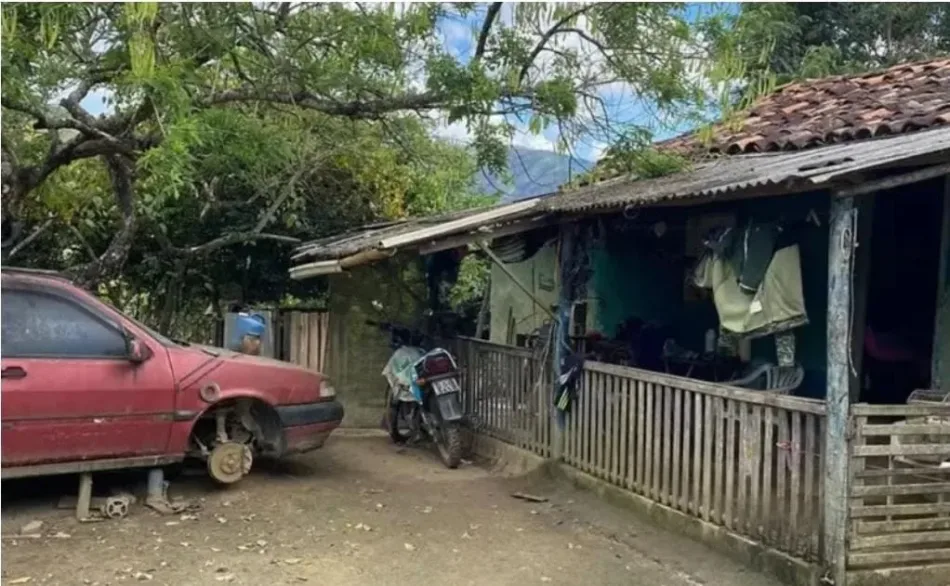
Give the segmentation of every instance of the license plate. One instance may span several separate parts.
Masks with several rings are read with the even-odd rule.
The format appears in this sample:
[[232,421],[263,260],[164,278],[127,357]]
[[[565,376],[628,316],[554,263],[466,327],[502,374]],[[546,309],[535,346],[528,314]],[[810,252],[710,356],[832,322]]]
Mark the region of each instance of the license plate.
[[436,395],[441,395],[461,391],[460,386],[457,379],[453,377],[454,378],[447,378],[439,380],[433,382],[433,389]]

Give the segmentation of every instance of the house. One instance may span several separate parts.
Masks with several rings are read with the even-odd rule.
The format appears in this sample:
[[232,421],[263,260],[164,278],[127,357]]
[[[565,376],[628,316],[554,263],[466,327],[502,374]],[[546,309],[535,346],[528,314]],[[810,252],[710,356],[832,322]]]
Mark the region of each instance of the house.
[[[572,190],[494,208],[382,226],[300,247],[292,275],[298,278],[341,271],[404,251],[428,254],[469,245],[493,259],[492,340],[456,340],[468,408],[481,432],[531,450],[579,473],[632,494],[656,516],[798,581],[856,585],[904,575],[918,583],[946,584],[950,546],[950,246],[950,59],[936,59],[857,76],[843,76],[791,84],[758,101],[738,126],[715,126],[711,143],[687,135],[662,146],[705,156],[686,170],[656,179],[614,177]],[[568,365],[581,366],[577,386],[565,389],[552,381]],[[554,323],[550,338],[537,327]]]

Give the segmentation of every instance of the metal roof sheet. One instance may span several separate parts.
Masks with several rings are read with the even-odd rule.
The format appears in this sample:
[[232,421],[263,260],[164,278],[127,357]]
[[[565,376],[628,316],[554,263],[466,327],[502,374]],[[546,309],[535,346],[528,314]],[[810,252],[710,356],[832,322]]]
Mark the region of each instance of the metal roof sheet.
[[690,170],[654,179],[639,179],[632,177],[620,177],[544,197],[540,209],[549,212],[577,212],[620,208],[632,205],[651,205],[669,201],[697,199],[755,190],[774,185],[817,189],[847,175],[921,157],[944,153],[950,162],[950,128],[940,128],[918,133],[830,146],[810,150],[724,157],[699,164]]

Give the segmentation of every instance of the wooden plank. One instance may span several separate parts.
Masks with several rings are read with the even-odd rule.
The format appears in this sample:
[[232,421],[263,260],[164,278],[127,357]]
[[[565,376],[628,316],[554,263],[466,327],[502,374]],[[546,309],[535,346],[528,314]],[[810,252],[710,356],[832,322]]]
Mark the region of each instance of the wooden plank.
[[927,531],[950,530],[950,518],[929,518],[925,519],[900,520],[880,521],[855,521],[853,525],[853,533],[857,535],[869,533],[880,534],[899,533],[921,531]]
[[672,438],[672,389],[665,385],[662,392],[663,396],[663,417],[662,424],[663,434],[661,467],[662,465],[661,492],[660,502],[669,505],[671,500],[672,458],[671,442]]
[[[747,430],[748,444],[751,452],[743,457],[748,460],[748,475],[750,486],[749,503],[747,509],[747,524],[749,535],[756,536],[761,535],[761,494],[763,481],[762,442],[763,421],[762,412],[762,406],[754,405],[751,409]],[[764,490],[769,490],[768,485]]]
[[693,448],[691,453],[691,457],[693,462],[691,507],[690,512],[694,515],[698,517],[702,514],[701,505],[702,483],[702,472],[703,460],[702,456],[704,427],[703,426],[703,395],[697,393],[693,393],[693,406],[694,410],[693,419]]
[[786,543],[788,512],[787,482],[789,462],[789,446],[788,412],[781,410],[777,410],[776,415],[777,430],[776,487],[774,496],[776,517],[774,521],[774,526],[777,531],[776,543]]
[[596,373],[595,414],[595,421],[594,425],[595,435],[595,449],[594,470],[596,475],[602,478],[604,477],[604,442],[605,438],[604,433],[605,428],[604,424],[605,396],[605,377],[603,373]]
[[[950,543],[950,531],[924,531],[926,532],[898,533],[885,535],[867,536],[852,536],[849,547],[853,550],[869,549],[884,547],[903,546],[923,544]],[[950,546],[945,549],[950,550]]]
[[[936,466],[916,466],[912,468],[872,468],[855,472],[854,476],[857,478],[885,478],[889,477],[918,476],[922,478],[929,478],[935,481],[941,480],[943,476],[950,475],[950,467],[940,468]],[[864,458],[855,458],[855,462],[865,462]]]
[[907,484],[854,486],[851,491],[853,497],[888,496],[927,495],[940,494],[945,493],[950,494],[950,482],[944,483],[927,483]]
[[723,419],[726,425],[725,462],[725,503],[723,508],[724,518],[724,526],[728,529],[732,529],[734,525],[734,514],[736,475],[737,428],[738,415],[735,402],[726,398]]
[[646,431],[648,418],[647,413],[646,383],[640,380],[636,381],[637,391],[637,432],[636,459],[637,471],[635,485],[637,490],[642,494],[647,494],[646,486],[648,482],[647,477],[647,448],[648,436]]
[[650,453],[648,463],[649,491],[648,495],[654,500],[659,500],[659,492],[660,460],[659,456],[661,429],[659,423],[659,415],[662,410],[662,400],[659,394],[657,385],[650,383],[648,387],[649,422],[647,435],[650,442]]
[[927,562],[950,561],[950,548],[945,549],[925,549],[895,552],[879,552],[853,553],[848,555],[847,559],[850,566],[900,564],[914,562]]
[[808,525],[809,531],[807,532],[808,552],[817,555],[819,546],[818,533],[817,511],[815,507],[817,496],[817,491],[815,487],[818,444],[816,421],[816,416],[807,413],[804,417],[804,429],[805,443],[803,455],[804,463],[804,469],[802,513],[802,518]]
[[737,402],[734,408],[737,412],[738,427],[737,432],[736,491],[736,502],[735,515],[736,530],[743,534],[748,534],[749,510],[750,505],[748,484],[753,475],[751,468],[752,463],[751,454],[751,433],[749,421],[749,410],[751,406]]
[[908,504],[886,505],[850,505],[850,513],[853,518],[861,518],[895,516],[928,515],[934,515],[950,513],[950,503],[929,503],[925,504]]
[[802,429],[801,416],[799,412],[791,412],[790,464],[791,468],[789,479],[789,498],[788,547],[787,551],[796,552],[799,535],[798,531],[801,493],[801,460],[802,438],[801,433]]
[[862,430],[862,435],[866,436],[925,435],[945,435],[950,436],[950,424],[921,424],[899,423],[897,424],[881,424],[865,425]]
[[773,463],[777,455],[775,448],[774,430],[775,420],[775,409],[771,407],[764,407],[763,438],[762,500],[761,517],[761,528],[760,535],[769,543],[774,543],[772,537],[776,519],[772,509],[773,496],[776,486],[773,480]]
[[670,461],[671,473],[671,482],[669,488],[670,497],[669,504],[675,508],[683,509],[680,499],[682,493],[680,492],[681,476],[681,467],[686,463],[681,454],[682,444],[682,438],[684,431],[682,417],[682,390],[675,387],[672,391],[672,400],[673,418],[671,430],[673,436],[672,441],[672,452]]
[[585,363],[585,369],[640,380],[662,386],[671,386],[694,392],[742,401],[751,404],[767,405],[820,415],[825,413],[825,405],[823,401],[798,397],[751,391],[735,387],[672,375],[623,366],[590,361]]
[[633,427],[630,409],[631,397],[631,381],[628,379],[622,379],[620,383],[621,387],[621,411],[619,420],[620,431],[621,449],[618,458],[619,465],[618,474],[622,480],[621,485],[630,490],[633,485],[633,480],[631,456],[631,439],[633,436]]
[[682,430],[683,437],[681,466],[682,470],[681,475],[680,497],[679,508],[685,512],[692,512],[690,493],[690,474],[693,464],[692,457],[693,433],[692,424],[693,402],[694,393],[686,391],[682,391],[682,411],[683,415]]
[[855,446],[852,453],[857,457],[882,456],[921,456],[926,455],[950,457],[950,444],[890,444],[886,445],[871,445]]
[[712,509],[714,505],[713,494],[713,473],[712,468],[714,455],[715,409],[715,398],[710,396],[696,395],[703,398],[703,445],[702,468],[702,505],[701,512],[703,521],[712,522]]
[[723,483],[724,469],[724,457],[726,450],[726,431],[725,427],[727,414],[724,407],[726,401],[721,397],[716,397],[714,421],[715,427],[715,450],[712,462],[715,476],[713,490],[713,522],[722,523],[726,520],[723,514],[724,499],[723,494],[724,487]]
[[617,398],[616,383],[619,377],[612,376],[607,377],[606,392],[607,399],[605,416],[606,418],[606,427],[605,438],[607,445],[607,453],[605,458],[606,478],[612,483],[616,484],[617,480],[615,472],[617,455],[617,439],[618,435],[615,419],[617,408],[616,402]]
[[946,404],[908,405],[904,404],[900,405],[873,405],[861,403],[852,406],[852,414],[872,417],[923,417],[932,415],[935,416],[950,416],[950,404]]
[[582,470],[589,472],[592,470],[593,456],[593,421],[595,390],[594,379],[595,373],[587,371],[585,379],[587,386],[586,391],[588,399],[585,404],[583,439],[584,444],[582,462]]

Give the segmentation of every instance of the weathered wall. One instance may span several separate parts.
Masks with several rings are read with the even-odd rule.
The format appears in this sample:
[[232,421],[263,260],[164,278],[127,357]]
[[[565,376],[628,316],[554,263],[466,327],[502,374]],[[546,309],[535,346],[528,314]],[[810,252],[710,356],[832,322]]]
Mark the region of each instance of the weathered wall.
[[[515,343],[514,336],[519,334],[526,335],[531,333],[551,318],[496,265],[492,264],[491,273],[490,320],[490,340],[497,343]],[[558,288],[556,276],[556,251],[554,245],[548,245],[539,250],[535,255],[524,261],[505,265],[518,279],[519,281],[533,292],[534,296],[549,308],[557,304],[558,296]],[[509,332],[509,319],[515,323],[513,332]],[[512,339],[508,340],[510,334]]]
[[[330,277],[330,335],[327,371],[346,411],[343,425],[347,427],[379,427],[385,404],[385,383],[381,372],[391,353],[388,335],[377,328],[366,324],[365,320],[402,322],[408,325],[417,325],[425,306],[425,287],[417,256],[399,256],[377,265],[362,267]],[[383,305],[382,311],[373,307],[374,299]],[[403,285],[398,282],[400,278],[404,279]]]

